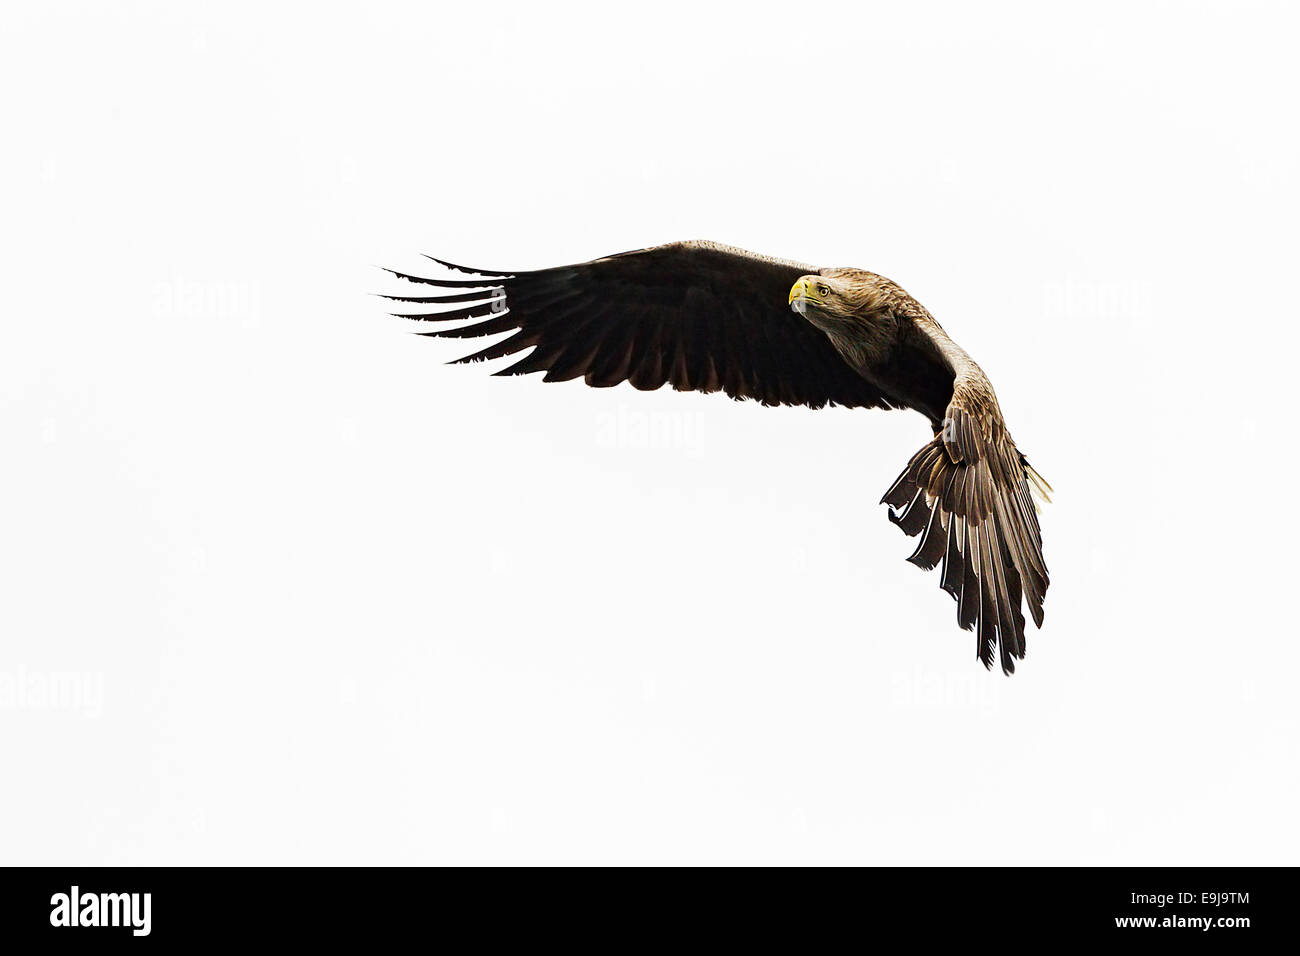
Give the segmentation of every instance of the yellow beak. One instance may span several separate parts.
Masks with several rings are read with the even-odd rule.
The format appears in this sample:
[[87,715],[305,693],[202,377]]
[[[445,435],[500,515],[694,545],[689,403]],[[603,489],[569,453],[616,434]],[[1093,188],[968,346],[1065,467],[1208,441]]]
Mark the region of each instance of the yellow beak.
[[798,299],[815,299],[820,300],[820,296],[817,293],[815,284],[806,277],[800,279],[794,284],[790,290],[787,304],[792,304]]

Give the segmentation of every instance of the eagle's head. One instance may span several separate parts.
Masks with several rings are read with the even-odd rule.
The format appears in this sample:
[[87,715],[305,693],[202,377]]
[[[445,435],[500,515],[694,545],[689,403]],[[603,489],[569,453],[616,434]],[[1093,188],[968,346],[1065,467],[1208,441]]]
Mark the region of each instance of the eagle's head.
[[876,274],[856,269],[837,269],[801,276],[789,290],[788,303],[792,310],[829,335],[839,345],[853,345],[857,349],[878,350],[893,333],[896,320],[889,306],[889,282]]
[[806,315],[811,312],[820,312],[844,318],[887,307],[891,289],[896,288],[890,281],[874,273],[858,269],[826,269],[820,273],[801,276],[790,289],[788,303],[795,312]]

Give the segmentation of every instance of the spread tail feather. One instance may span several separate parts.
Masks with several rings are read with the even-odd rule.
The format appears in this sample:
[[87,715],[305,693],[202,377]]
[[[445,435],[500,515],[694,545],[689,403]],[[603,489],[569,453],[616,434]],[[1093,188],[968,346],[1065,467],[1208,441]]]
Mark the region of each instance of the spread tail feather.
[[940,586],[957,600],[959,626],[977,631],[977,656],[989,668],[997,655],[1004,673],[1010,674],[1025,652],[1025,619],[1022,607],[1027,604],[1036,626],[1041,627],[1048,580],[1033,493],[1045,495],[1051,488],[1010,444],[974,460],[953,461],[939,436],[917,452],[881,501],[890,506],[889,518],[910,536],[920,536],[920,542],[908,560],[927,570],[942,564]]

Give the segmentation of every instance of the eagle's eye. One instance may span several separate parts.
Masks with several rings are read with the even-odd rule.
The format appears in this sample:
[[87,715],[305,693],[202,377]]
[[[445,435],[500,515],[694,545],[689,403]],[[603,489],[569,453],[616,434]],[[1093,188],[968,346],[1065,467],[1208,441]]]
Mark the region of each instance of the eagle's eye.
[[823,284],[818,286],[818,294],[824,297],[829,294],[829,287]]

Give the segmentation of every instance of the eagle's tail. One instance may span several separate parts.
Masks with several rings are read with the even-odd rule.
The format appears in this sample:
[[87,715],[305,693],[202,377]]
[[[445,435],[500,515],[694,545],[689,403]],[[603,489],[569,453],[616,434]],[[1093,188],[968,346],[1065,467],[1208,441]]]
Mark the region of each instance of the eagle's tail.
[[974,461],[953,461],[940,436],[916,453],[881,501],[891,507],[889,518],[911,536],[920,536],[920,542],[908,560],[928,571],[942,562],[941,587],[957,600],[959,626],[977,631],[977,657],[990,668],[996,655],[1005,674],[1014,672],[1014,660],[1025,657],[1025,618],[1022,608],[1026,604],[1036,625],[1041,627],[1048,576],[1042,553],[1041,534],[1031,488],[1041,493],[1051,489],[1012,446],[1004,453],[993,449]]

